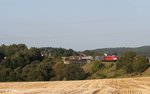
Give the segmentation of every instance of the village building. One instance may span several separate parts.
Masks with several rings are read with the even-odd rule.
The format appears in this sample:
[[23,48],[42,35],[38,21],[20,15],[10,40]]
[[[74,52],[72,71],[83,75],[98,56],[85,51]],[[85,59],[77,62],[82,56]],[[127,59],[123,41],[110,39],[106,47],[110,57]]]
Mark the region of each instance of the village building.
[[78,64],[82,63],[85,63],[90,62],[94,59],[93,58],[92,56],[72,56],[68,57],[62,57],[64,64],[69,64],[73,63],[77,64],[80,63]]

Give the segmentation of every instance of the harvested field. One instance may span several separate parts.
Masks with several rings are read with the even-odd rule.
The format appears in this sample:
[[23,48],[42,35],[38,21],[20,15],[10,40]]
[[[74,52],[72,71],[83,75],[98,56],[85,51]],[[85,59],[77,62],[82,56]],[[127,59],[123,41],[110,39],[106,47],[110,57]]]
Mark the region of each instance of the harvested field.
[[150,77],[142,77],[140,78],[130,78],[112,79],[106,79],[92,80],[74,81],[58,81],[40,82],[14,82],[0,83],[0,94],[150,94]]

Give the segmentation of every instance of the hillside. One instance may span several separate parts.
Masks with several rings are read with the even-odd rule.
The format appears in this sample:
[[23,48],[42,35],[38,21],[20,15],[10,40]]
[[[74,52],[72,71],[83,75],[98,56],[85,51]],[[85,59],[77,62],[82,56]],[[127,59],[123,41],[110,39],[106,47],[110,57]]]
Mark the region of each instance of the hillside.
[[[86,60],[87,63],[81,63],[79,59],[77,59],[76,63],[66,64],[64,64],[62,57],[74,56],[82,54],[75,51],[71,49],[57,48],[46,48],[40,49],[42,48],[37,48],[31,47],[33,48],[29,48],[24,44],[20,44],[16,45],[16,44],[5,46],[7,45],[1,45],[0,48],[0,82],[21,81],[51,81],[72,80],[79,80],[107,78],[131,77],[142,76],[150,76],[148,68],[150,67],[149,62],[149,60],[145,56],[138,54],[134,52],[127,52],[123,53],[117,62],[108,63],[108,62],[104,63],[100,60],[91,60],[90,62]],[[147,53],[149,53],[148,48],[146,47],[141,47],[139,51],[142,51],[142,49],[147,49]]]
[[0,83],[0,94],[150,94],[150,77],[144,77],[142,78],[131,78],[113,79],[93,80],[75,81],[59,81],[41,82],[20,82],[4,83]]
[[116,53],[120,55],[121,54],[128,51],[133,51],[139,54],[142,54],[146,56],[150,56],[150,46],[143,46],[141,47],[137,47],[133,48],[127,47],[113,48],[107,48],[99,49],[91,50],[92,52],[100,54],[107,53]]
[[[150,46],[140,46],[142,47],[137,47],[133,48],[129,47],[120,47],[116,48],[118,47],[114,48],[105,48],[97,49],[89,50],[81,51],[82,54],[82,52],[90,55],[97,54],[101,54],[103,55],[105,53],[117,53],[119,55],[123,54],[124,52],[131,51],[135,52],[139,54],[145,55],[146,56],[150,56]],[[42,50],[40,51],[44,51],[52,53],[53,56],[58,55],[62,56],[77,55],[78,53],[78,52],[71,49],[68,50],[64,48],[56,48],[48,47],[39,48]]]

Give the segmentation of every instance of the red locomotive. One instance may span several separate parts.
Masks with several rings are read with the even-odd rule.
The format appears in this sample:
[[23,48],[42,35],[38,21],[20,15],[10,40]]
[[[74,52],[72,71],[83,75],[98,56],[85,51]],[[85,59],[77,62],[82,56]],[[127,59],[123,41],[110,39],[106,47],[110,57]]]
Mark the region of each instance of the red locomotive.
[[118,56],[114,55],[107,55],[105,52],[103,59],[103,61],[117,61],[118,60]]
[[96,56],[95,59],[96,60],[100,61],[98,60],[109,62],[113,61],[112,62],[119,60],[118,59],[120,58],[116,55],[107,55],[105,52],[104,56]]
[[118,57],[114,55],[107,55],[109,56],[104,56],[103,61],[117,61],[118,59]]

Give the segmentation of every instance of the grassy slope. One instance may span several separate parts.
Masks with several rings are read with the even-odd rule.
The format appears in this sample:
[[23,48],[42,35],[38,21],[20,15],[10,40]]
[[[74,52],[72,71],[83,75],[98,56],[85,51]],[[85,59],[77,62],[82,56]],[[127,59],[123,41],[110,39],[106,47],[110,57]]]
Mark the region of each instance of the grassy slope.
[[149,68],[145,71],[139,75],[139,74],[134,72],[132,73],[127,74],[125,71],[126,70],[120,69],[121,70],[116,70],[116,67],[114,62],[100,62],[104,64],[104,66],[100,68],[99,69],[95,68],[95,63],[88,63],[81,67],[83,68],[85,72],[89,74],[88,76],[90,76],[86,79],[95,79],[110,78],[122,78],[133,77],[146,76],[150,76],[150,68]]

